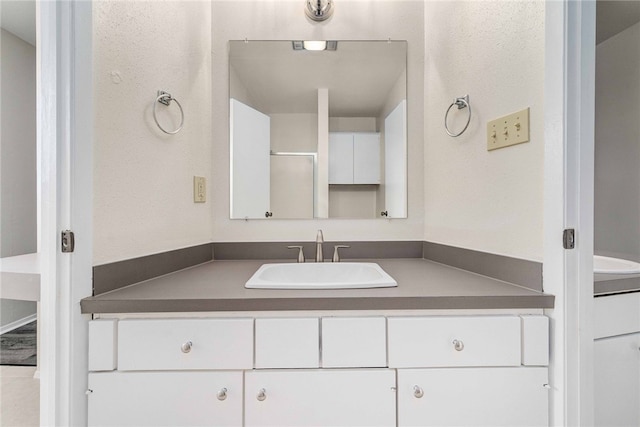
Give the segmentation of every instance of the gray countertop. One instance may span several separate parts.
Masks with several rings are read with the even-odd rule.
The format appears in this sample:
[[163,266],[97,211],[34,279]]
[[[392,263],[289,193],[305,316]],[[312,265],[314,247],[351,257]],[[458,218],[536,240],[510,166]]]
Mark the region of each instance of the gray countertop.
[[272,290],[244,288],[244,284],[264,261],[258,260],[213,261],[96,296],[83,299],[81,303],[82,313],[200,312],[205,311],[267,311],[314,310],[403,310],[438,309],[512,309],[553,308],[554,296],[419,258],[407,259],[378,259],[365,261],[376,262],[398,282],[398,288],[324,290]]
[[594,296],[600,296],[618,293],[631,292],[635,292],[640,291],[640,274],[602,274],[596,273],[594,276]]

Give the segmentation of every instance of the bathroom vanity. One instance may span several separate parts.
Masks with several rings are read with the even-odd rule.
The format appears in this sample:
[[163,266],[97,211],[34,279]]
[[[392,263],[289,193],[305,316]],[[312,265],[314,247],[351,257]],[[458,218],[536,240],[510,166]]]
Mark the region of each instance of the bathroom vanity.
[[244,283],[262,262],[258,261],[215,261],[84,300],[82,312],[94,314],[89,329],[89,362],[88,401],[89,425],[147,426],[173,425],[258,426],[361,426],[494,425],[515,426],[548,425],[548,395],[549,323],[542,310],[554,306],[552,296],[422,259],[383,259],[375,261],[399,282],[397,288],[333,290],[278,290],[244,289]]

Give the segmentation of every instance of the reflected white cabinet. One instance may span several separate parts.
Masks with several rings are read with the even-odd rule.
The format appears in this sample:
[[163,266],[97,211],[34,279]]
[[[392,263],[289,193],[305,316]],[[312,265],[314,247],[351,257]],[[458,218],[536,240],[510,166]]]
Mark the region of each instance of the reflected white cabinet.
[[396,425],[396,384],[395,371],[387,369],[327,370],[290,370],[248,371],[245,375],[245,427],[277,426],[281,427],[326,426],[343,426],[392,427]]
[[544,385],[548,383],[547,367],[502,367],[500,368],[447,368],[425,369],[398,369],[398,426],[493,426],[515,427],[520,426],[548,426],[548,392]]
[[134,426],[138,427],[179,426],[242,426],[242,371],[213,372],[208,371],[128,372],[110,372],[90,373],[88,380],[88,426]]
[[380,133],[350,132],[336,132],[329,134],[329,184],[380,184]]

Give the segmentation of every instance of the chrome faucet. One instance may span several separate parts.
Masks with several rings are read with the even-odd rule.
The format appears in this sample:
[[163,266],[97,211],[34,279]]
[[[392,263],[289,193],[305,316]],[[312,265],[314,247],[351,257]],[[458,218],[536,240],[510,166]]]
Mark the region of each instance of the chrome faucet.
[[287,246],[287,248],[292,249],[298,249],[299,251],[297,261],[299,263],[304,263],[305,261],[305,259],[303,251],[303,246],[299,245],[294,245],[290,246]]
[[332,261],[335,262],[340,262],[339,249],[344,248],[350,248],[350,246],[348,245],[335,245],[334,248],[334,252]]
[[322,245],[324,242],[322,230],[318,230],[317,236],[316,239],[316,262],[322,262],[324,261]]

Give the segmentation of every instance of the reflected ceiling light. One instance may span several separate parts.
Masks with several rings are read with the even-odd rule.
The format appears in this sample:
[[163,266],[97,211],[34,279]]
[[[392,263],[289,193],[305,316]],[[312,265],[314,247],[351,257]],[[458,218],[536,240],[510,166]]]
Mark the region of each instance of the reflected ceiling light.
[[325,50],[327,45],[326,41],[303,41],[303,48],[306,50],[318,51]]
[[323,51],[324,50],[333,51],[337,50],[337,41],[333,40],[328,41],[292,41],[293,50]]
[[334,8],[333,4],[333,0],[307,0],[305,10],[306,16],[315,21],[323,21],[327,19],[332,15]]

